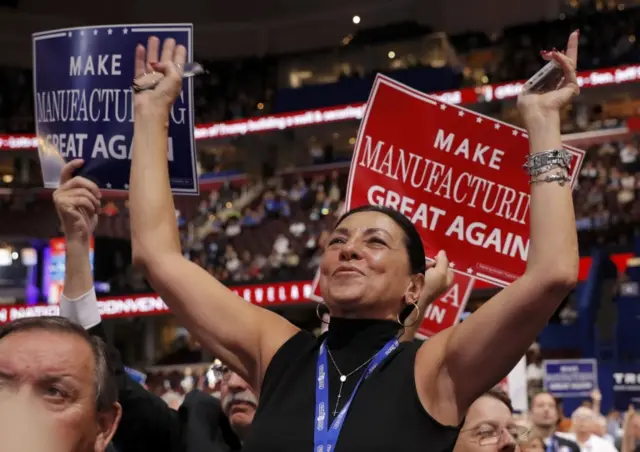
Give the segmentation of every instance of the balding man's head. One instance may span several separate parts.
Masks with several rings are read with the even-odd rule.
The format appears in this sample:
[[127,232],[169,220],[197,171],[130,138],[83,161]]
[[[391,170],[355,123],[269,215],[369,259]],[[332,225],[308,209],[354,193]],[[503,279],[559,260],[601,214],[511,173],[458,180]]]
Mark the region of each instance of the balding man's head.
[[44,413],[54,422],[61,441],[63,451],[93,452],[105,450],[117,426],[121,411],[117,401],[117,391],[104,344],[100,339],[89,336],[85,330],[61,317],[41,317],[21,319],[10,323],[0,330],[0,393],[20,396],[38,401]]

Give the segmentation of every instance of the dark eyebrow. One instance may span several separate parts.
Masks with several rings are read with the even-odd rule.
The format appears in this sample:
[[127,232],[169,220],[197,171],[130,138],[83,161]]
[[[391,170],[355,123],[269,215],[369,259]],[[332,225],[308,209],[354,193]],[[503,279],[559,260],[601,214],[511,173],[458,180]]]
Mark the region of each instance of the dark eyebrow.
[[38,379],[39,381],[44,382],[49,382],[53,383],[68,380],[76,380],[76,378],[71,375],[67,374],[42,374]]
[[11,380],[15,378],[15,375],[7,372],[3,371],[0,370],[0,378],[7,380]]
[[[391,238],[391,234],[384,229],[380,228],[367,228],[364,232],[365,235],[371,235],[376,233],[380,233],[385,235]],[[346,228],[338,228],[334,230],[334,234],[335,233],[347,236],[349,235],[349,230]]]

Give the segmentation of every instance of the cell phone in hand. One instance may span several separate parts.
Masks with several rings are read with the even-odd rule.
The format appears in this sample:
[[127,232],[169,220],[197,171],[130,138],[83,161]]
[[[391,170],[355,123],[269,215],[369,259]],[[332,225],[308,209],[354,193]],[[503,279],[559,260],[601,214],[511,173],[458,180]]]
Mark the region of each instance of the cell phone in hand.
[[550,61],[527,81],[525,83],[522,90],[523,93],[543,94],[557,89],[564,76],[562,68],[556,61]]

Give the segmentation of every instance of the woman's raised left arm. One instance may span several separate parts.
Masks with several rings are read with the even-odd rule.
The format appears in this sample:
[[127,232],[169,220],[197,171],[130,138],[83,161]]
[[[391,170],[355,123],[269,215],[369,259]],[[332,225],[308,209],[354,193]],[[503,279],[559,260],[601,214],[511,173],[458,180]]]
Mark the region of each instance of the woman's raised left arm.
[[[462,323],[436,336],[422,346],[417,355],[415,370],[418,393],[424,407],[439,422],[450,425],[458,425],[475,399],[502,380],[518,362],[576,283],[578,271],[579,257],[571,184],[556,174],[568,175],[567,169],[554,168],[534,177],[540,181],[531,185],[530,211],[530,246],[525,274],[492,298]],[[560,110],[579,90],[574,69],[577,58],[578,36],[577,30],[569,38],[566,55],[556,51],[543,55],[560,63],[564,72],[564,81],[556,90],[543,94],[522,94],[517,102],[529,134],[530,156],[562,148],[560,126]]]

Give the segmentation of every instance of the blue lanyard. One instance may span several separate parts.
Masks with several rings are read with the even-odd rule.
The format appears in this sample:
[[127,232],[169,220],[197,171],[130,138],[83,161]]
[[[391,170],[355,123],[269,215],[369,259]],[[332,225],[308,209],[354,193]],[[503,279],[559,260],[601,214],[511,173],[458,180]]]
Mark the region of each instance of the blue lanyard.
[[316,379],[316,406],[315,413],[314,446],[314,452],[332,452],[335,448],[343,423],[352,402],[362,382],[368,378],[373,372],[386,358],[390,354],[399,346],[399,340],[394,338],[390,341],[373,357],[366,370],[356,385],[351,395],[341,411],[337,414],[330,427],[328,425],[329,390],[328,377],[327,373],[328,369],[326,340],[321,344],[318,357]]
[[558,451],[558,447],[556,438],[553,435],[550,439],[546,449],[546,452],[556,452]]

